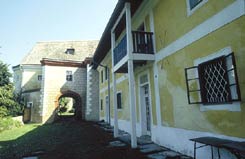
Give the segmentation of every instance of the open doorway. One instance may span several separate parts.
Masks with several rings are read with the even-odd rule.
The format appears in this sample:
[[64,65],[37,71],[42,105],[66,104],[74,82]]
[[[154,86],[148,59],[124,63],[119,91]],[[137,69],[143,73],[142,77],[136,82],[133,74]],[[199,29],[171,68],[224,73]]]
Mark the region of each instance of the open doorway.
[[56,101],[56,116],[59,118],[64,118],[75,117],[77,119],[82,119],[83,115],[82,114],[82,101],[81,97],[78,93],[71,91],[66,91],[57,96]]
[[75,99],[74,99],[71,97],[61,97],[58,102],[59,102],[58,111],[58,116],[74,116],[75,112],[75,107],[76,103]]

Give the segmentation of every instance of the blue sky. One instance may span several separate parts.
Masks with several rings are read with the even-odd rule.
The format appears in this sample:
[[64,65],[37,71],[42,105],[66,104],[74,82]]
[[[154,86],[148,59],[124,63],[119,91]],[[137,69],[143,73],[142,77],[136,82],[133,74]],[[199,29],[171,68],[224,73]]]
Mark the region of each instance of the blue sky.
[[0,11],[0,59],[12,67],[19,64],[21,60],[31,49],[37,41],[52,41],[75,40],[91,40],[100,39],[101,36],[117,2],[117,0],[1,0],[0,3],[1,8]]

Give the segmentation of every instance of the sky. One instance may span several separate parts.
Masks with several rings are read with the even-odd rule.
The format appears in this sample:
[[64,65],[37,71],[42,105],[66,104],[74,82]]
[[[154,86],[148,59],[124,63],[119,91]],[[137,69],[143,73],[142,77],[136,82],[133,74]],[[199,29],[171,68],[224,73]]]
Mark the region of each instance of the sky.
[[56,41],[79,40],[99,40],[113,11],[118,0],[1,0],[0,3],[1,8],[0,11],[0,60],[8,64],[11,72],[12,66],[18,65],[22,59],[32,48],[36,42],[45,41]]

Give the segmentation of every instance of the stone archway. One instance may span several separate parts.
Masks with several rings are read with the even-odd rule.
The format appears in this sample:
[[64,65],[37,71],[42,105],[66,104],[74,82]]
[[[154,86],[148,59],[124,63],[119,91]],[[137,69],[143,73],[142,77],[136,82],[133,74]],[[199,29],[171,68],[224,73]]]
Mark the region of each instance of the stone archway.
[[[67,91],[63,91],[59,93],[61,94],[57,95],[55,102],[55,110],[57,110],[59,106],[59,99],[61,99],[63,97],[70,97],[74,99],[75,101],[75,111],[74,115],[75,119],[83,119],[82,110],[82,99],[80,95],[77,93],[69,90]],[[58,114],[56,112],[56,118]]]

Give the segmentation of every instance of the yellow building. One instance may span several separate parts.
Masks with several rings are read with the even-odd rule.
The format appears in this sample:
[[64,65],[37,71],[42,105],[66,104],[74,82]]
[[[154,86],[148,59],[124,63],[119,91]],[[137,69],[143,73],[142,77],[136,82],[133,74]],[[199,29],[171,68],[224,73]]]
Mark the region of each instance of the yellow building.
[[[93,58],[95,68],[100,72],[100,118],[114,125],[114,137],[118,136],[118,128],[131,133],[131,147],[137,147],[137,140],[136,136],[149,135],[154,142],[193,157],[193,143],[188,139],[204,136],[211,136],[240,141],[245,141],[245,78],[244,74],[245,66],[245,0],[239,0],[136,0],[119,0],[117,5],[105,29]],[[197,158],[207,159],[210,152],[210,148],[199,149]],[[232,158],[231,154],[222,150],[221,158]]]

